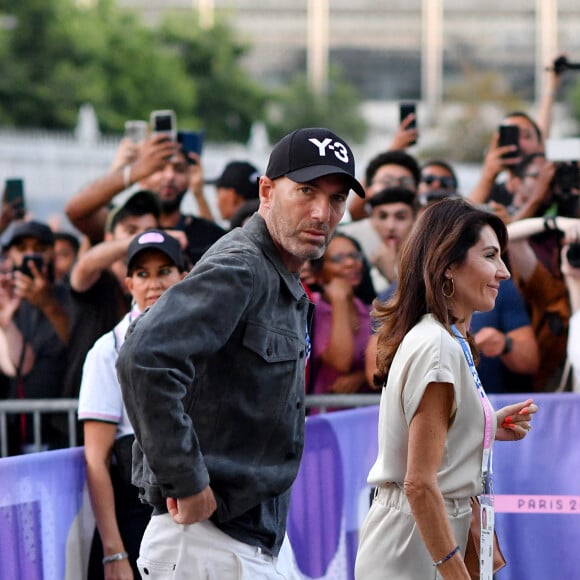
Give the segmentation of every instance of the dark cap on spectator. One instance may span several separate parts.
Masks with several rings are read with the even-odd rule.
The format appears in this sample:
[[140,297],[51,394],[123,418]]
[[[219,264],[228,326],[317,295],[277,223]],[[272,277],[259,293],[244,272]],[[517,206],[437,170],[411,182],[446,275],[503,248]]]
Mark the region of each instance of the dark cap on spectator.
[[106,220],[105,231],[112,232],[117,224],[126,217],[131,216],[140,216],[150,214],[154,215],[158,220],[160,216],[160,204],[158,196],[153,192],[146,190],[140,190],[132,195],[120,206],[114,207],[110,210]]
[[155,249],[165,254],[177,267],[181,271],[185,271],[185,262],[183,253],[179,242],[173,237],[165,231],[156,229],[150,229],[135,236],[128,247],[127,258],[127,267],[129,274],[132,270],[132,266],[135,259],[141,252],[150,249]]
[[369,205],[374,208],[374,207],[387,204],[398,203],[403,203],[410,206],[415,210],[417,207],[417,196],[415,192],[406,188],[400,187],[390,187],[382,190],[370,197],[368,201]]
[[240,195],[246,199],[254,199],[258,198],[259,187],[258,186],[260,174],[257,168],[250,163],[243,161],[232,161],[226,165],[221,176],[216,179],[213,183],[219,188],[232,188]]
[[349,185],[361,198],[365,197],[365,190],[355,177],[355,163],[353,154],[349,146],[333,132],[325,128],[304,128],[298,129],[282,138],[275,146],[271,153],[266,174],[271,180],[284,176],[298,183],[306,183],[321,177],[333,174],[343,174],[348,177]]
[[36,238],[41,242],[48,245],[54,245],[54,235],[49,226],[43,223],[35,221],[12,221],[8,227],[2,235],[1,240],[2,249],[5,250],[12,246],[18,239],[28,237]]

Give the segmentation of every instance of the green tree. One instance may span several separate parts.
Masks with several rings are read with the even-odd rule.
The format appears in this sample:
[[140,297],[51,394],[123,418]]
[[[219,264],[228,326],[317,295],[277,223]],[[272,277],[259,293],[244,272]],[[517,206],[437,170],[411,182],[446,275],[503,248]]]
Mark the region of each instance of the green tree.
[[235,38],[231,29],[224,21],[219,20],[211,30],[203,30],[199,27],[196,16],[191,13],[168,14],[160,29],[160,42],[176,51],[180,56],[188,75],[195,80],[198,98],[192,105],[192,111],[198,119],[202,119],[207,135],[212,139],[218,141],[247,141],[251,127],[255,121],[263,119],[267,92],[248,76],[239,63],[249,48]]
[[317,96],[308,86],[305,74],[297,74],[289,84],[274,95],[270,113],[267,124],[272,141],[276,141],[289,132],[299,127],[318,126],[325,126],[348,139],[359,143],[363,141],[367,130],[367,126],[360,110],[360,98],[353,87],[345,81],[337,68],[331,68],[329,76],[328,96]]
[[172,108],[190,117],[192,123],[191,103],[196,99],[195,81],[187,75],[181,59],[168,47],[156,44],[154,32],[140,23],[134,14],[117,8],[112,0],[101,0],[89,8],[81,8],[71,0],[28,0],[24,2],[9,0],[5,13],[17,18],[17,25],[13,30],[1,30],[0,65],[4,73],[0,78],[0,122],[6,125],[70,129],[76,123],[79,105],[89,101],[97,112],[101,128],[106,131],[120,131],[126,118],[147,118],[150,110],[157,108]]
[[16,19],[18,25],[12,29],[0,29],[0,65],[4,73],[0,78],[0,123],[5,125],[70,129],[76,124],[79,105],[89,101],[94,107],[102,130],[120,132],[127,118],[147,118],[151,110],[171,108],[176,111],[179,126],[194,128],[204,126],[212,139],[246,140],[253,121],[262,117],[266,95],[242,70],[239,61],[246,48],[235,40],[231,31],[224,23],[209,31],[201,31],[191,12],[168,17],[160,27],[147,27],[131,12],[118,8],[113,0],[99,0],[84,8],[71,0],[6,0],[4,14]]

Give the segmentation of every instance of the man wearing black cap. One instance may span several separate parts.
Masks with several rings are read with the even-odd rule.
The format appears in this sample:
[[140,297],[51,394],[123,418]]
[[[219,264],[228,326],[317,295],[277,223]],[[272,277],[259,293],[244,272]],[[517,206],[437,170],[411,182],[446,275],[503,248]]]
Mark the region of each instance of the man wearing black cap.
[[225,220],[231,221],[235,215],[246,202],[253,200],[257,200],[259,195],[258,186],[260,174],[255,166],[248,162],[244,161],[232,161],[226,165],[223,172],[215,182],[217,197],[217,204],[221,217]]
[[137,436],[133,452],[133,483],[140,488],[141,499],[152,505],[155,511],[142,542],[139,565],[142,575],[162,561],[179,578],[298,578],[285,534],[290,490],[300,463],[304,440],[305,365],[310,349],[309,327],[313,308],[299,280],[299,270],[306,260],[320,257],[344,212],[350,188],[363,197],[365,191],[355,177],[355,161],[346,142],[326,128],[299,129],[283,138],[273,149],[266,173],[259,181],[260,209],[244,226],[234,229],[213,245],[184,280],[171,288],[131,327],[118,359],[117,369],[128,414]]
[[[4,353],[2,370],[10,379],[9,398],[50,398],[59,396],[66,363],[65,353],[69,335],[69,297],[67,287],[53,282],[53,256],[54,236],[47,224],[32,221],[28,222],[12,222],[1,238],[2,248],[12,267],[12,272],[2,274],[0,293],[0,340],[5,343],[7,349]],[[11,454],[32,450],[33,434],[31,421],[22,415],[18,424],[12,426],[9,446]],[[57,444],[55,435],[50,429],[47,421],[43,421],[43,442],[50,447]]]

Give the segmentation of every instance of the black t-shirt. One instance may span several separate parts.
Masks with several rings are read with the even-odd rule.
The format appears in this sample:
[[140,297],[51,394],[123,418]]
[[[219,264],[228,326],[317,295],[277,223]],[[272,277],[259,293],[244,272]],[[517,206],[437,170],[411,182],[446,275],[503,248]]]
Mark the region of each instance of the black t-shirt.
[[67,367],[63,385],[62,397],[78,397],[82,375],[82,369],[86,355],[97,339],[111,330],[131,307],[131,297],[124,292],[116,277],[111,271],[105,270],[94,285],[88,290],[84,292],[76,292],[71,289],[72,307],[72,324],[69,344],[67,352]]
[[184,216],[182,215],[176,229],[184,231],[188,240],[187,254],[193,266],[197,262],[209,247],[225,234],[225,230],[213,222],[193,215]]

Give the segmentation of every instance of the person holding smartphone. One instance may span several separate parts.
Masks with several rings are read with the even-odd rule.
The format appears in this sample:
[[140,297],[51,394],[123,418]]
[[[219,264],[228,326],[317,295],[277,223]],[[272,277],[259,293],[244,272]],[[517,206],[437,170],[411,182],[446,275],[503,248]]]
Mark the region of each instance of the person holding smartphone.
[[[224,234],[225,230],[207,218],[213,219],[206,204],[201,203],[203,196],[203,170],[200,157],[197,153],[186,151],[170,131],[155,130],[139,144],[137,156],[134,161],[113,169],[104,176],[90,183],[69,200],[64,209],[70,221],[82,232],[87,235],[93,244],[102,241],[109,207],[116,195],[137,184],[140,189],[152,191],[158,196],[161,204],[160,227],[183,230],[188,238],[188,255],[191,262],[195,263],[208,248]],[[204,217],[184,214],[180,210],[183,199],[189,190],[193,191],[199,207],[205,208]]]
[[[505,116],[492,139],[485,156],[481,175],[479,180],[469,196],[469,200],[476,204],[481,204],[491,202],[507,207],[511,204],[513,195],[506,181],[496,182],[499,175],[505,172],[509,175],[524,155],[544,152],[544,145],[542,132],[536,122],[526,113],[522,111],[514,111]],[[508,135],[501,127],[517,127],[517,143],[512,141],[501,143],[499,134]]]
[[[47,224],[31,221],[27,222],[12,222],[1,238],[2,248],[12,267],[11,275],[2,274],[2,288],[0,300],[0,334],[9,347],[2,370],[10,378],[9,398],[53,398],[59,396],[66,365],[66,347],[69,335],[69,295],[67,286],[53,282],[53,264],[54,236]],[[31,418],[15,416],[9,427],[9,453],[14,454],[32,451],[33,433]],[[42,440],[45,448],[61,447],[61,441],[48,420],[42,420]]]

